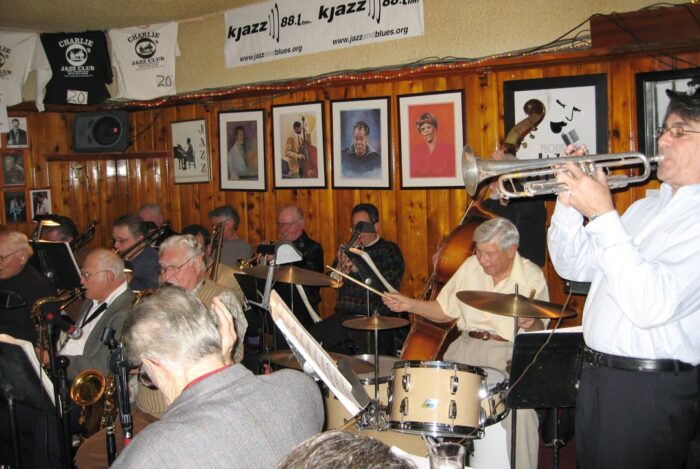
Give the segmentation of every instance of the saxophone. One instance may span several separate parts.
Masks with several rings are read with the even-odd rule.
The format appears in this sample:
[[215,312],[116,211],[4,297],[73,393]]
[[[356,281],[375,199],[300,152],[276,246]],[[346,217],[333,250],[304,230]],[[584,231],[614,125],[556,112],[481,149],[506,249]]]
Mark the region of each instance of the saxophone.
[[[106,378],[99,370],[93,369],[84,370],[77,375],[71,384],[70,393],[71,399],[81,407],[81,415],[80,424],[84,429],[84,435],[88,437],[100,430],[106,428],[110,420],[116,420],[118,407],[116,403],[116,377],[109,366],[110,372]],[[155,292],[151,289],[134,292],[135,297],[129,308],[130,312],[144,298]],[[91,412],[86,411],[92,406]],[[99,421],[95,416],[100,415]],[[120,343],[122,337],[118,337]]]
[[74,289],[68,290],[59,295],[43,297],[39,299],[32,305],[31,314],[33,322],[37,332],[37,340],[36,347],[40,350],[41,355],[48,350],[49,346],[48,337],[41,310],[45,304],[54,303],[62,303],[58,310],[62,310],[82,295],[85,289],[80,287]]

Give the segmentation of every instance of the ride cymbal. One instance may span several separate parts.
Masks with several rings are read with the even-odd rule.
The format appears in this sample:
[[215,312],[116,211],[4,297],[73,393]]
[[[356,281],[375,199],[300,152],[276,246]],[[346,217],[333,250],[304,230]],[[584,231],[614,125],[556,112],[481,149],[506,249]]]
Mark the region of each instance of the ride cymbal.
[[477,309],[498,315],[522,318],[556,319],[560,317],[565,318],[573,317],[577,315],[576,311],[572,308],[568,307],[562,311],[562,306],[539,300],[530,299],[522,295],[516,294],[507,294],[477,291],[461,291],[457,293],[457,298],[464,303]]
[[[283,266],[275,269],[273,273],[273,281],[310,286],[320,286],[318,287],[332,286],[336,283],[333,279],[321,273],[293,266]],[[259,279],[266,279],[268,272],[268,266],[256,266],[243,269],[243,273]]]
[[383,330],[399,328],[408,325],[409,321],[405,319],[396,317],[374,315],[367,317],[361,317],[350,319],[343,321],[342,325],[348,328],[362,330]]

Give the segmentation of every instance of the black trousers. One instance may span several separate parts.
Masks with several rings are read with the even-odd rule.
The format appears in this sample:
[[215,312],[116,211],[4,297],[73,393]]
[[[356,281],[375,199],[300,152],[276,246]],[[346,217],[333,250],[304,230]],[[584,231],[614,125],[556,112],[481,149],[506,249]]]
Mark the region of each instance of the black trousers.
[[602,367],[596,368],[584,363],[582,371],[580,387],[577,398],[576,419],[576,441],[578,464],[580,469],[633,468],[637,469],[654,468],[700,468],[700,388],[697,367],[688,371],[669,372],[628,371]]

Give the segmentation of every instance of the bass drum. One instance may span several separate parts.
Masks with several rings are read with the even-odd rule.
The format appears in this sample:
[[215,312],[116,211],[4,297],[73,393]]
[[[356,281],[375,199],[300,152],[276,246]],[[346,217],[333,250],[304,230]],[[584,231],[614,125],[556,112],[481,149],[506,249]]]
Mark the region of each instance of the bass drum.
[[486,372],[480,368],[446,361],[400,361],[394,364],[393,377],[389,391],[391,396],[389,405],[390,427],[398,431],[424,434],[441,437],[462,436],[475,436],[481,428],[481,400],[479,395],[485,384]]
[[[350,414],[332,392],[328,391],[324,403],[326,414],[326,421],[325,430],[336,429],[340,428],[351,418]],[[390,356],[385,356],[379,355],[378,401],[380,406],[387,407],[389,398],[388,385],[391,377],[393,366],[398,359]],[[356,375],[370,398],[374,400],[375,392],[375,381],[373,372],[369,372]],[[374,355],[364,354],[354,357],[374,364]]]

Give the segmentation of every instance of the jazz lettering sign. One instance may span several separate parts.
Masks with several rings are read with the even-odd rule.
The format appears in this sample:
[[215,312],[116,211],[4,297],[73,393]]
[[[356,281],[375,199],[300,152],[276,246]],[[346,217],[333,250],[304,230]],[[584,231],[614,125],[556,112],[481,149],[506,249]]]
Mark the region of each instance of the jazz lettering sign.
[[259,3],[245,7],[225,11],[225,56],[227,69],[274,60],[296,57],[301,55],[391,40],[424,35],[423,0],[360,0],[356,1],[326,0],[296,0],[292,2],[279,0]]

